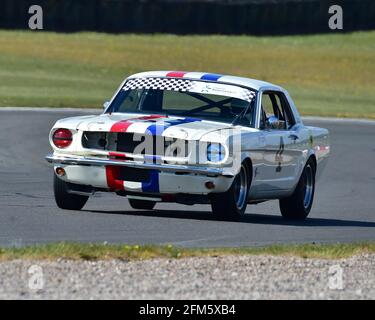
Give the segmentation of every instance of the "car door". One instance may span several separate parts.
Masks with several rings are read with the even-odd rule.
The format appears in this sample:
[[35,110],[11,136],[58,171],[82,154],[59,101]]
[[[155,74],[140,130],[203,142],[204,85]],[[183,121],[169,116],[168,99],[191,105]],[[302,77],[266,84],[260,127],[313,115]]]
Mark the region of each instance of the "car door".
[[300,123],[296,123],[294,116],[287,97],[283,92],[276,92],[276,94],[279,99],[283,115],[286,122],[287,137],[288,145],[287,143],[286,153],[290,159],[286,159],[289,161],[288,166],[289,167],[288,188],[294,188],[294,187],[298,181],[305,162],[305,155],[304,153],[309,142],[307,138],[308,134],[305,127]]
[[261,97],[261,109],[260,128],[262,132],[261,140],[263,141],[263,161],[262,165],[258,171],[258,179],[261,180],[260,187],[261,193],[269,194],[276,193],[283,190],[287,190],[293,187],[295,182],[295,177],[298,165],[298,158],[296,150],[296,145],[298,142],[298,134],[293,128],[295,123],[290,109],[287,109],[286,99],[282,92],[274,91],[263,91]]

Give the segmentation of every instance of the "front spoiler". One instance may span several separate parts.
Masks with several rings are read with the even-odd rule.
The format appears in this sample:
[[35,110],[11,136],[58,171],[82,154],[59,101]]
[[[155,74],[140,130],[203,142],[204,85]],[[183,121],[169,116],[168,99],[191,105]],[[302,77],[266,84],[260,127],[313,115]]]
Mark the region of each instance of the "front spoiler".
[[[143,163],[132,161],[125,160],[105,159],[92,157],[64,156],[57,156],[53,154],[48,154],[45,158],[48,162],[53,164],[74,165],[108,166],[124,166],[133,168],[144,169],[151,169],[158,170],[164,172],[172,172],[191,173],[212,176],[216,176],[223,175],[223,168],[217,168],[186,165],[163,164],[149,163]],[[234,176],[226,173],[225,176]]]

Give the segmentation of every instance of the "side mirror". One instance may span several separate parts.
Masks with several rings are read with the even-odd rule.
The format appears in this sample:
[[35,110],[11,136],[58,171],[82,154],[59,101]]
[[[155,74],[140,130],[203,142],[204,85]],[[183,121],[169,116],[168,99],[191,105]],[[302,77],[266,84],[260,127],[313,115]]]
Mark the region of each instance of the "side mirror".
[[103,105],[104,110],[108,108],[107,107],[111,104],[110,103],[109,101],[105,101]]
[[272,129],[284,129],[285,125],[285,122],[281,120],[280,120],[275,116],[271,116],[267,119],[266,124],[267,128]]

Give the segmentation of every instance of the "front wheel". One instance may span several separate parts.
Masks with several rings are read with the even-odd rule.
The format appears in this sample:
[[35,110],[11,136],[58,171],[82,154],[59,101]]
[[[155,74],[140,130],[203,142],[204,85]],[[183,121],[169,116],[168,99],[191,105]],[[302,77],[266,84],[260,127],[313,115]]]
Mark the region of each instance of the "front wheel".
[[235,178],[232,185],[228,191],[223,193],[214,193],[210,195],[211,204],[212,210],[215,215],[221,219],[228,220],[236,220],[243,215],[246,209],[249,191],[251,176],[249,167],[246,163],[242,163],[241,168],[239,174]]
[[151,210],[153,209],[156,204],[156,202],[154,201],[150,201],[135,199],[128,199],[130,206],[134,209]]
[[89,197],[87,196],[78,195],[69,193],[68,184],[64,181],[60,179],[54,174],[54,194],[56,203],[59,208],[69,210],[81,210],[86,203]]
[[285,219],[300,220],[304,220],[308,215],[311,209],[313,203],[315,188],[315,166],[314,162],[310,159],[307,163],[301,175],[300,179],[294,192],[291,196],[283,199],[280,199],[279,203],[280,209],[282,215]]

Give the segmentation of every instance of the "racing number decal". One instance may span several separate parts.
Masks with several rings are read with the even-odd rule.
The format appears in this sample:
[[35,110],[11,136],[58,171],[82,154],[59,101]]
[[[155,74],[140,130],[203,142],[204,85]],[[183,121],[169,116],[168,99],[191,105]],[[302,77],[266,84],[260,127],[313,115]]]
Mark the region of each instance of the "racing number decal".
[[278,162],[278,166],[276,168],[276,172],[280,172],[282,171],[282,167],[281,165],[282,159],[283,161],[282,155],[284,151],[284,142],[283,137],[280,137],[280,143],[278,151],[276,153],[275,158],[275,162]]

